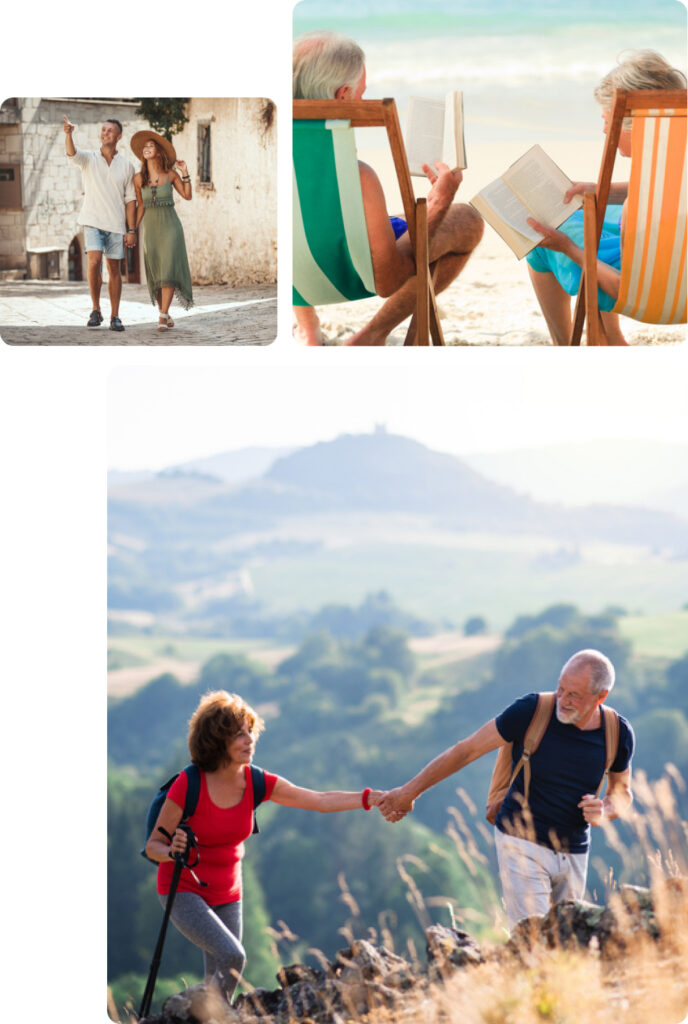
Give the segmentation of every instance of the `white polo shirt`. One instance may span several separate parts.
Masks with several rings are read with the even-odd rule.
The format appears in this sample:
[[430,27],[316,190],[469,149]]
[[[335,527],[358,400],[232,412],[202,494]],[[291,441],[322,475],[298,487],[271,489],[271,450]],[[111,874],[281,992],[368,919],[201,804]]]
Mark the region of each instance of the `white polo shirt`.
[[78,220],[79,225],[89,226],[120,234],[126,233],[125,205],[136,198],[133,180],[135,169],[131,162],[117,151],[109,165],[100,151],[77,150],[74,156],[69,158],[81,168],[84,191],[84,201]]

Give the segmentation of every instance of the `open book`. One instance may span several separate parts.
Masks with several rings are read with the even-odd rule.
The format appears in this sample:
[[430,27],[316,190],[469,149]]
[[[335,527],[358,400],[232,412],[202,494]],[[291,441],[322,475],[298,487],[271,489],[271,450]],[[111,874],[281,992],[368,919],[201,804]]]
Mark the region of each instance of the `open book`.
[[563,200],[565,193],[573,185],[570,180],[539,145],[535,145],[505,171],[502,176],[484,188],[471,200],[471,204],[500,235],[520,259],[538,245],[543,236],[527,224],[527,217],[533,217],[540,222],[557,229],[574,211],[582,206],[582,196],[576,196],[566,205]]
[[411,175],[426,176],[421,164],[427,164],[434,169],[435,162],[441,160],[453,170],[466,168],[463,120],[463,97],[460,91],[452,91],[442,100],[410,97],[407,120],[406,145],[409,167]]

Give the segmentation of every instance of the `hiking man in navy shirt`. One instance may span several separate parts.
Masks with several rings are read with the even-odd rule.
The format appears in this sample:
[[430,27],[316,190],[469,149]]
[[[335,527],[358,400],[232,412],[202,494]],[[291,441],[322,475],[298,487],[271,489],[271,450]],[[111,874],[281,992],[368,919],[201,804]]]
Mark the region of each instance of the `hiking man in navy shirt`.
[[[582,899],[585,889],[591,827],[622,815],[632,802],[630,767],[635,737],[629,723],[619,715],[618,746],[609,770],[606,796],[595,795],[606,770],[607,744],[601,706],[614,684],[615,673],[611,661],[597,650],[583,650],[573,655],[561,669],[553,713],[540,742],[532,754],[528,801],[524,808],[524,771],[520,772],[513,781],[497,815],[495,836],[502,890],[510,929],[522,918],[547,914],[551,904],[566,899]],[[440,754],[407,783],[386,793],[378,805],[388,821],[398,821],[412,810],[417,796],[478,758],[506,743],[512,743],[512,765],[517,765],[523,751],[523,740],[538,703],[538,694],[531,693],[520,698],[471,736]]]

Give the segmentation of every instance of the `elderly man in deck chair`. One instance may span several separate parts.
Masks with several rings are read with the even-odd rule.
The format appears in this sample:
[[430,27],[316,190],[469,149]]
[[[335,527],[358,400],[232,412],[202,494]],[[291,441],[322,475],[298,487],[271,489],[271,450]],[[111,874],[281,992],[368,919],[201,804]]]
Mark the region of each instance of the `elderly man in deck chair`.
[[[371,167],[359,161],[363,203],[377,294],[387,299],[368,325],[352,337],[348,343],[352,345],[383,345],[389,333],[413,312],[416,292],[414,263],[409,235],[404,220],[389,217],[380,180]],[[425,164],[424,169],[432,185],[427,198],[429,249],[435,292],[444,290],[460,273],[482,236],[484,225],[481,217],[467,204],[451,204],[462,179],[461,171],[454,172],[439,162],[434,171]],[[295,40],[293,55],[293,99],[360,100],[366,86],[365,56],[360,47],[346,36],[318,30]],[[298,338],[308,345],[322,344],[319,319],[313,306],[294,306]]]

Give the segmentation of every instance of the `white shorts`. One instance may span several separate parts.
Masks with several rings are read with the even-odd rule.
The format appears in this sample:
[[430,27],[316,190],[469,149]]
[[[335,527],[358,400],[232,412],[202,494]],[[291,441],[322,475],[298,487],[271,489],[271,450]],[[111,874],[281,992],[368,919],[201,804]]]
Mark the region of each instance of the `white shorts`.
[[522,918],[546,915],[553,904],[565,899],[582,899],[585,892],[588,858],[588,852],[577,854],[560,853],[526,839],[508,835],[495,828],[495,838],[500,876],[509,926],[511,930]]

